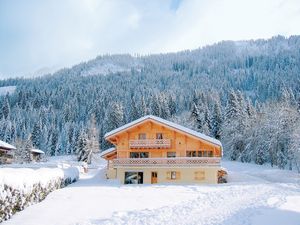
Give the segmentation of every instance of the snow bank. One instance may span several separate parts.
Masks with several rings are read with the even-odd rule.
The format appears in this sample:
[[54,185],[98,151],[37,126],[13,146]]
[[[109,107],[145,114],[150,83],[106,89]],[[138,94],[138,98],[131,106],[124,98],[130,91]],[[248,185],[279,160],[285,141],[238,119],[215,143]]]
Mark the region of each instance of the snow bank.
[[23,210],[26,207],[32,204],[42,201],[48,194],[54,190],[61,188],[78,180],[80,167],[62,167],[60,168],[41,168],[36,170],[27,168],[0,168],[0,222],[9,219],[15,212]]

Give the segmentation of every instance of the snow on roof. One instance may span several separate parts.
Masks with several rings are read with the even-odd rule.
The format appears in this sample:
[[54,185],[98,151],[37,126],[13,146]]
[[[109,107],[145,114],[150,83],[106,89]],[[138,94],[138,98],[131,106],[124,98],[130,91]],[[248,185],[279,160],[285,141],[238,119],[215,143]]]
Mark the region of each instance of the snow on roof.
[[222,147],[222,145],[220,141],[214,138],[208,136],[199,132],[193,130],[180,125],[152,115],[147,115],[145,116],[140,118],[136,120],[122,126],[105,134],[104,138],[106,138],[110,136],[120,132],[138,124],[145,121],[145,120],[150,119],[166,125],[173,128],[189,134],[196,137],[207,141],[220,146]]
[[45,152],[39,149],[30,149],[30,153],[31,152],[42,154],[45,154]]
[[114,147],[107,149],[101,152],[100,155],[101,157],[109,153],[111,153],[117,149]]
[[16,148],[16,147],[7,143],[0,140],[0,148],[3,148],[11,150],[15,150]]

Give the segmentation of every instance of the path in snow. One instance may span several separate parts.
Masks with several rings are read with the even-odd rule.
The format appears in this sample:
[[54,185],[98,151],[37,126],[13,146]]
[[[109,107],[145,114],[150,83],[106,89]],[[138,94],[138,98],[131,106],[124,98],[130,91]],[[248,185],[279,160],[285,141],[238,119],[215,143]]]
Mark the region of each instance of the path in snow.
[[43,202],[29,207],[16,215],[10,220],[2,224],[7,225],[41,225],[87,225],[110,224],[201,224],[226,224],[231,225],[246,224],[261,225],[270,224],[300,225],[300,190],[299,175],[288,171],[277,170],[266,167],[235,162],[224,162],[223,166],[229,169],[230,183],[219,185],[141,185],[133,186],[120,185],[113,181],[104,180],[104,163],[99,169],[82,176],[78,182],[65,188],[51,193]]

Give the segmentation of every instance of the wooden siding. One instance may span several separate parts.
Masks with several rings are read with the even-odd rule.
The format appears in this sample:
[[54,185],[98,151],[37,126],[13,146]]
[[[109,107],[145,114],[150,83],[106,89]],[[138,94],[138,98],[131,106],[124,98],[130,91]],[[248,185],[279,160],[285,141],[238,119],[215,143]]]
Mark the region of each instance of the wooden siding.
[[[143,122],[144,123],[120,133],[109,140],[116,145],[117,153],[117,158],[130,158],[130,152],[149,152],[149,157],[154,158],[167,157],[167,152],[176,152],[176,157],[186,157],[186,151],[213,151],[213,157],[221,157],[221,147],[219,146],[192,136],[190,135],[181,133],[166,127],[150,121]],[[156,133],[163,133],[163,139],[168,139],[171,141],[170,148],[164,149],[158,148],[136,149],[130,149],[130,140],[138,140],[138,139],[140,133],[145,133],[147,139],[156,139]]]

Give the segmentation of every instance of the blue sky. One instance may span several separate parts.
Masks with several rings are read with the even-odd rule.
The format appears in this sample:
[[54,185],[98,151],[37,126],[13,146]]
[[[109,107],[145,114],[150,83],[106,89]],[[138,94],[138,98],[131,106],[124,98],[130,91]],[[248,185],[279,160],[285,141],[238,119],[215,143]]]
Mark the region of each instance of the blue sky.
[[294,0],[160,0],[11,0],[0,0],[0,77],[26,76],[45,71],[51,71],[91,59],[101,54],[123,53],[140,54],[171,52],[187,49],[193,49],[223,40],[233,40],[267,38],[279,34],[287,36],[300,33],[300,0]]

